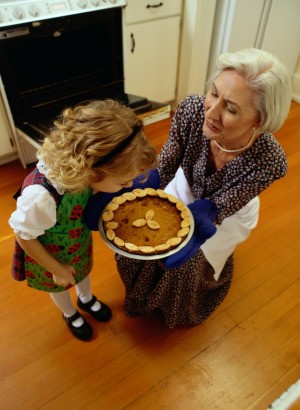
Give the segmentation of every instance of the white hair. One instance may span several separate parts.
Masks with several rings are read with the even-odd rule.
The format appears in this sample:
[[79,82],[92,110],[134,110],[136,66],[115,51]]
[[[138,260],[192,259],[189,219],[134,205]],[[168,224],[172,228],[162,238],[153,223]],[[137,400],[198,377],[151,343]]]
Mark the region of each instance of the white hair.
[[248,48],[240,51],[229,53],[225,53],[219,56],[216,62],[216,69],[210,78],[207,85],[210,86],[213,81],[225,70],[234,70],[243,77],[254,94],[253,103],[260,119],[260,123],[259,132],[275,132],[281,127],[287,116],[290,108],[291,98],[291,83],[289,74],[287,69],[280,61],[277,57],[263,50],[252,48]]

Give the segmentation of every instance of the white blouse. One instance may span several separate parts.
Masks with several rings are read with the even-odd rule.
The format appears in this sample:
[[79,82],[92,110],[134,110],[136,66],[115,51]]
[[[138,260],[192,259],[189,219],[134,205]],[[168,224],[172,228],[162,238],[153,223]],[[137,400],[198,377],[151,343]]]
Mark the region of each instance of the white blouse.
[[[38,236],[43,235],[46,230],[52,227],[56,224],[56,203],[53,197],[47,189],[41,185],[37,184],[28,186],[24,189],[21,196],[17,200],[17,205],[16,209],[12,214],[8,222],[12,229],[17,234],[23,239],[27,240],[36,239]],[[37,163],[37,167],[41,173],[47,175],[47,169],[41,160]],[[64,194],[64,190],[52,184],[60,194]]]
[[[255,197],[239,211],[229,217],[225,218],[220,225],[216,225],[218,231],[200,247],[209,263],[211,264],[215,272],[214,277],[216,281],[218,280],[228,257],[232,254],[237,245],[241,243],[247,239],[251,232],[256,226],[258,221],[260,201],[258,197]],[[182,168],[179,168],[174,178],[164,190],[170,194],[172,194],[187,204],[192,203],[195,199],[192,194],[184,174]]]

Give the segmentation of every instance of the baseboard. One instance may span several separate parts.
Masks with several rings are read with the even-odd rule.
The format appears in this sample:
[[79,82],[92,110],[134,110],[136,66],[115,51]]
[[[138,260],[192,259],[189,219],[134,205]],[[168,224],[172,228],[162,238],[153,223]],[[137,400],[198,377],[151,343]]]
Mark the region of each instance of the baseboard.
[[292,78],[292,98],[295,102],[300,103],[300,74],[295,73]]
[[18,157],[16,153],[10,153],[12,154],[8,154],[1,156],[0,157],[0,165],[4,165],[5,164],[13,161],[17,159],[18,159]]

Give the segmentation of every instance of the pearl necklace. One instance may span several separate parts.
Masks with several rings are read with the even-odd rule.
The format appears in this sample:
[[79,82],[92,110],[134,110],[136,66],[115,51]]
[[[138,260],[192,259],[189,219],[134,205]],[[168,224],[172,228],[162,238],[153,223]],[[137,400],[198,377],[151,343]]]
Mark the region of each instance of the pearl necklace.
[[254,132],[251,138],[247,144],[247,145],[244,146],[238,149],[226,149],[222,147],[219,143],[214,140],[213,141],[216,146],[222,151],[228,153],[235,153],[243,151],[250,147],[255,137],[255,133]]

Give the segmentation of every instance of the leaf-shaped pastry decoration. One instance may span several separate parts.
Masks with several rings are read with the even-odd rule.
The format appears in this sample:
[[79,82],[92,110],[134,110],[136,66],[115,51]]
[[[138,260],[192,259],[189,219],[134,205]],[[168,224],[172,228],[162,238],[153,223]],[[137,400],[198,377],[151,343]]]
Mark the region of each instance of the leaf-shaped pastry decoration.
[[157,189],[157,193],[160,198],[167,198],[168,196],[168,194],[164,191],[160,189]]
[[148,220],[152,220],[154,217],[154,212],[151,208],[151,210],[147,211],[145,215],[145,219]]
[[106,234],[108,239],[112,241],[112,239],[113,241],[115,237],[115,233],[113,229],[107,229]]
[[172,247],[175,246],[179,245],[181,243],[182,239],[181,237],[174,237],[172,238],[168,240],[167,239],[167,243],[171,245]]
[[168,195],[168,200],[172,203],[176,204],[178,202],[178,198],[173,195],[169,194]]
[[156,190],[152,188],[146,187],[148,188],[145,188],[146,193],[151,196],[156,196],[158,195]]
[[150,229],[155,230],[159,229],[160,227],[159,223],[155,221],[151,220],[147,220],[147,224]]
[[113,202],[120,205],[120,204],[124,204],[122,203],[126,202],[126,198],[125,198],[121,196],[117,196],[119,197],[115,197],[112,199],[112,203]]
[[185,205],[182,201],[178,201],[176,204],[176,208],[180,211],[183,211],[185,209]]
[[121,238],[117,237],[114,238],[114,242],[117,246],[121,247],[124,247],[125,243]]
[[167,244],[163,244],[155,246],[155,250],[160,252],[164,252],[168,251],[171,247],[171,245],[166,243]]
[[150,246],[139,246],[139,250],[144,253],[149,254],[151,254],[155,252],[155,248]]
[[146,225],[147,221],[144,219],[139,219],[135,220],[132,224],[132,226],[137,227],[141,227]]
[[122,194],[122,197],[126,199],[127,200],[132,201],[136,199],[136,195],[134,193],[130,192],[125,192],[127,193]]
[[107,222],[105,226],[106,226],[107,229],[116,229],[118,226],[118,222],[112,221],[108,222]]
[[114,211],[118,209],[119,206],[120,205],[114,202],[110,202],[106,207],[106,211]]
[[125,244],[125,248],[129,251],[131,252],[135,252],[139,250],[139,247],[136,245],[131,243],[127,243],[127,241]]
[[136,189],[133,190],[133,192],[136,196],[137,197],[145,197],[147,194],[145,190],[136,188]]
[[183,209],[181,213],[181,217],[184,219],[188,218],[189,216],[188,210],[187,209]]
[[182,220],[181,224],[181,228],[185,228],[190,226],[191,225],[191,221],[190,218],[185,218],[187,219]]
[[102,216],[102,220],[106,222],[111,221],[114,217],[114,213],[111,211],[105,211]]
[[185,227],[178,231],[177,236],[180,237],[185,237],[189,232],[189,228],[187,227]]

